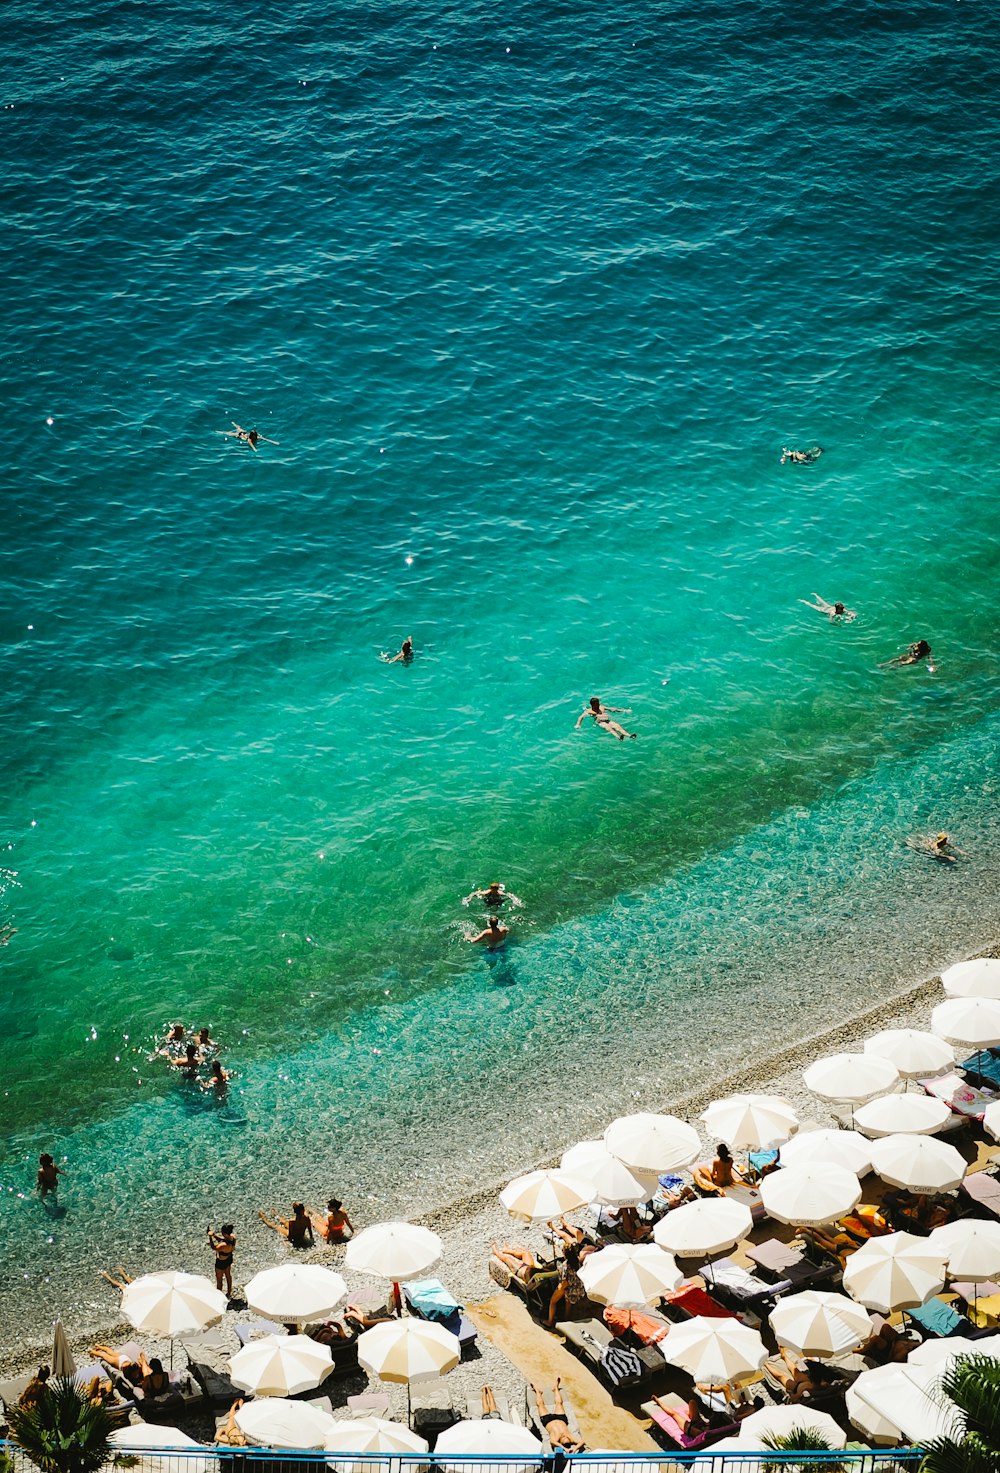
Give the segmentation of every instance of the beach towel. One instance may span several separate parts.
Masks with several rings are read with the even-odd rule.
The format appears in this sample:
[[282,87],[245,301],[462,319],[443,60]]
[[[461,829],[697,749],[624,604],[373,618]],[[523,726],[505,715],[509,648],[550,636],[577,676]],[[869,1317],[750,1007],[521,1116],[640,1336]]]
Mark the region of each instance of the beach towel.
[[610,1384],[615,1387],[641,1379],[643,1367],[638,1355],[632,1350],[627,1349],[619,1344],[612,1344],[606,1348],[601,1356],[600,1365],[603,1372]]
[[603,1312],[604,1321],[616,1336],[620,1336],[630,1330],[643,1343],[647,1345],[656,1344],[668,1334],[670,1326],[653,1316],[641,1311],[630,1311],[614,1305],[609,1305]]

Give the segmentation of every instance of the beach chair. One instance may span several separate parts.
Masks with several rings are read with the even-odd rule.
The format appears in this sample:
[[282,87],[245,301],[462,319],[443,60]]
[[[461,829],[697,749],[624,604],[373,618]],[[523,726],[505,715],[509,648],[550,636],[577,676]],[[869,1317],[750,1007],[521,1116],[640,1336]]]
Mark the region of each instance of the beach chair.
[[463,1307],[437,1278],[409,1281],[402,1286],[403,1294],[412,1313],[418,1317],[440,1323],[458,1338],[464,1355],[475,1346],[477,1339],[477,1329],[464,1314]]
[[924,1339],[949,1337],[957,1335],[970,1338],[992,1331],[977,1330],[970,1319],[956,1310],[954,1306],[938,1297],[933,1297],[921,1306],[903,1310],[904,1320],[911,1324]]
[[928,1095],[942,1100],[955,1115],[970,1119],[982,1120],[986,1107],[1000,1096],[995,1090],[980,1088],[956,1070],[935,1078],[918,1080],[919,1085]]
[[654,1427],[664,1434],[674,1448],[694,1452],[711,1445],[739,1429],[739,1422],[733,1419],[711,1426],[692,1436],[686,1433],[676,1415],[676,1411],[686,1410],[687,1405],[680,1396],[671,1395],[642,1403],[642,1412],[649,1417]]
[[[526,1398],[528,1418],[527,1425],[538,1437],[542,1443],[544,1453],[548,1456],[554,1455],[555,1450],[548,1435],[547,1427],[542,1424],[534,1399],[528,1402]],[[564,1387],[560,1388],[566,1423],[573,1438],[582,1444],[583,1440],[573,1404]],[[546,1397],[546,1406],[548,1409],[548,1402]]]
[[656,1346],[643,1345],[641,1341],[615,1336],[602,1319],[561,1323],[560,1328],[567,1348],[587,1364],[595,1376],[614,1392],[644,1386],[666,1368],[666,1363]]
[[980,1210],[981,1215],[1000,1218],[1000,1181],[989,1171],[970,1172],[961,1183],[960,1192]]
[[761,1277],[788,1282],[792,1289],[798,1290],[812,1287],[838,1277],[840,1267],[832,1261],[817,1263],[800,1249],[778,1239],[768,1239],[761,1243],[747,1247],[747,1257],[760,1268]]
[[285,1333],[284,1326],[280,1323],[265,1319],[259,1318],[236,1325],[232,1327],[242,1347],[253,1341],[272,1335],[280,1335]]
[[725,1257],[705,1265],[701,1270],[701,1275],[710,1294],[722,1304],[736,1311],[747,1311],[761,1317],[767,1314],[777,1298],[795,1287],[791,1279],[781,1279],[770,1282],[735,1263],[732,1259]]
[[960,1069],[983,1088],[995,1091],[1000,1084],[1000,1051],[991,1048],[982,1050],[971,1056],[959,1065]]
[[429,1388],[419,1385],[410,1388],[410,1423],[412,1430],[426,1439],[432,1447],[440,1433],[461,1419],[460,1413],[456,1410],[450,1391],[439,1384]]

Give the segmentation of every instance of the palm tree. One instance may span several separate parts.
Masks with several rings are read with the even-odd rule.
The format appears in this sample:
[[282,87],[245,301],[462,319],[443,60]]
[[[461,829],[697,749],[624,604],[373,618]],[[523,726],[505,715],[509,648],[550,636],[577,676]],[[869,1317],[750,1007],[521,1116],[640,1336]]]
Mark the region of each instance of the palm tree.
[[9,1408],[8,1420],[12,1438],[44,1473],[95,1473],[111,1458],[112,1448],[109,1438],[115,1424],[107,1408],[88,1400],[71,1378],[48,1381],[37,1402],[30,1406]]
[[980,1354],[958,1357],[943,1373],[940,1384],[942,1392],[965,1417],[965,1433],[960,1439],[945,1437],[929,1441],[920,1473],[1000,1473],[1000,1363]]
[[[788,1434],[764,1433],[761,1437],[761,1442],[766,1448],[784,1453],[793,1452],[815,1452],[832,1451],[829,1443],[822,1435],[807,1427],[793,1428]],[[843,1465],[838,1459],[817,1461],[811,1460],[799,1466],[799,1473],[843,1473]],[[779,1462],[765,1462],[761,1464],[762,1473],[794,1473],[794,1465],[783,1460]]]

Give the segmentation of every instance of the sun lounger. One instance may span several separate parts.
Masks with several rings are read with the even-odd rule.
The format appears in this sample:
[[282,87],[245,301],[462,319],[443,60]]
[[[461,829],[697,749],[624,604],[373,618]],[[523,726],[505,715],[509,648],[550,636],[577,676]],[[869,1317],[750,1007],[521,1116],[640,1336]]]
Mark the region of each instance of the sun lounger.
[[995,1090],[1000,1083],[1000,1052],[996,1049],[983,1049],[960,1063],[959,1068],[976,1082],[986,1089]]
[[265,1319],[255,1319],[245,1323],[236,1324],[233,1329],[242,1347],[253,1341],[272,1335],[285,1334],[283,1324]]
[[968,1173],[961,1184],[960,1191],[978,1207],[984,1215],[991,1215],[1000,1219],[1000,1182],[989,1170]]
[[704,1266],[700,1271],[706,1287],[715,1299],[734,1310],[747,1310],[759,1315],[766,1314],[776,1298],[794,1288],[792,1280],[786,1278],[770,1282],[735,1263],[732,1259],[725,1257]]
[[442,1386],[435,1386],[429,1389],[422,1386],[413,1386],[410,1392],[411,1426],[414,1431],[429,1441],[432,1447],[438,1435],[461,1419],[454,1406],[450,1391]]
[[967,1316],[978,1327],[996,1330],[1000,1324],[1000,1284],[993,1281],[986,1281],[979,1283],[953,1281],[950,1288],[965,1303]]
[[[543,1451],[549,1458],[555,1451],[548,1434],[547,1428],[542,1422],[533,1397],[528,1406],[528,1423],[531,1429],[542,1442]],[[564,1413],[567,1426],[574,1439],[582,1444],[583,1440],[572,1401],[564,1389],[560,1387]],[[546,1406],[548,1406],[548,1399],[546,1395]]]
[[[524,1426],[526,1401],[523,1393],[519,1402],[515,1404],[500,1392],[494,1391],[494,1399],[501,1419],[519,1426]],[[465,1420],[483,1420],[482,1402],[482,1390],[468,1395],[465,1413]]]
[[418,1317],[437,1322],[456,1335],[459,1340],[464,1354],[476,1344],[477,1332],[474,1325],[463,1313],[463,1307],[437,1278],[410,1281],[402,1286],[404,1296],[412,1312]]
[[664,1296],[662,1301],[666,1314],[673,1319],[687,1319],[699,1316],[710,1318],[735,1318],[734,1312],[713,1299],[706,1289],[694,1284],[685,1284],[672,1293]]
[[938,1297],[933,1297],[923,1305],[903,1311],[904,1318],[916,1327],[924,1338],[943,1338],[956,1335],[973,1339],[993,1332],[976,1328],[968,1317],[958,1312],[955,1307]]
[[660,1351],[654,1346],[645,1346],[639,1342],[633,1345],[614,1335],[603,1320],[590,1319],[583,1321],[562,1323],[559,1327],[568,1348],[586,1362],[595,1375],[614,1391],[643,1386],[664,1369],[666,1364]]
[[[691,1437],[682,1430],[681,1424],[669,1409],[671,1398],[663,1397],[668,1406],[662,1406],[656,1401],[642,1402],[642,1410],[651,1420],[655,1427],[665,1434],[672,1445],[684,1451],[696,1451],[722,1439],[739,1428],[739,1423],[734,1420],[710,1427]],[[676,1398],[680,1405],[686,1407],[681,1398]]]
[[987,1105],[1000,1097],[994,1089],[984,1089],[957,1072],[953,1071],[941,1076],[918,1081],[921,1087],[927,1094],[944,1101],[955,1114],[981,1121]]
[[390,1407],[390,1397],[384,1393],[366,1393],[346,1397],[346,1403],[352,1417],[363,1418],[371,1417],[388,1418]]
[[838,1265],[832,1262],[818,1264],[807,1256],[803,1251],[777,1239],[769,1239],[764,1242],[747,1248],[747,1256],[760,1268],[761,1276],[789,1282],[794,1289],[804,1289],[837,1277]]

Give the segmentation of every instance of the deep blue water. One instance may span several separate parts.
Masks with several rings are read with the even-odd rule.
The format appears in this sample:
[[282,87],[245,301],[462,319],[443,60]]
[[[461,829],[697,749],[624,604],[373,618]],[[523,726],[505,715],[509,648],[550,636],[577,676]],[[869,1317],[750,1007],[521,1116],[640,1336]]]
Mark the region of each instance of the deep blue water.
[[[0,956],[6,1023],[0,1038],[8,1283],[33,1285],[93,1257],[94,1214],[119,1206],[114,1246],[177,1244],[194,1198],[254,1158],[246,1195],[326,1188],[325,1140],[344,1188],[407,1211],[572,1139],[588,1110],[545,1083],[553,1046],[610,1115],[620,1098],[669,1092],[731,1046],[798,1035],[996,934],[997,245],[996,17],[980,4],[565,7],[73,4],[53,11],[17,0],[5,9],[9,61],[0,108],[7,166],[0,180],[5,473],[0,606],[1,914],[18,928]],[[172,1016],[211,1024],[238,1075],[230,1112],[206,1112],[145,1055]],[[472,955],[461,895],[497,876],[526,900],[505,956]],[[76,1198],[56,1241],[23,1192],[46,1145],[75,1164]],[[903,840],[950,827],[971,856],[959,874],[929,870]],[[631,710],[634,744],[572,725],[592,693]],[[916,637],[932,640],[936,667],[887,672],[879,665]],[[860,615],[839,627],[801,605],[816,590]],[[180,1140],[193,1171],[184,1189],[158,1194]],[[218,433],[235,420],[278,442],[255,453]],[[783,445],[823,446],[815,466],[779,465]],[[378,661],[408,633],[418,652],[410,668]]]

